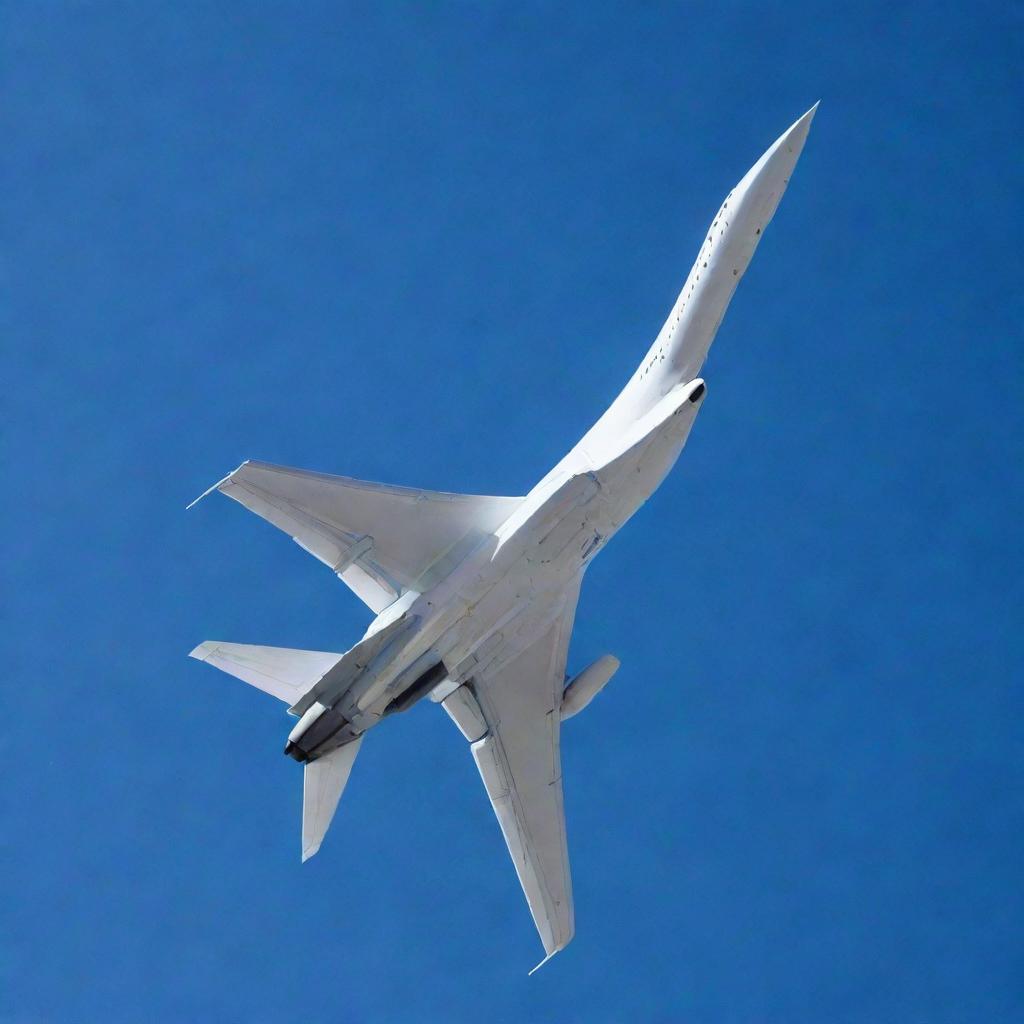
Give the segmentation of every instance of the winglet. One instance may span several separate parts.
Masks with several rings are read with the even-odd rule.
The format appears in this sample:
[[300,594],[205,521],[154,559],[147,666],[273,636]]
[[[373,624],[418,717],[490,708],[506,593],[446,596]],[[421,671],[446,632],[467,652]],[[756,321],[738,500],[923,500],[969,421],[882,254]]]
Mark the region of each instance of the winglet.
[[234,470],[218,481],[206,490],[190,503],[186,507],[186,511],[189,510],[214,491],[219,489],[225,483],[249,461],[249,459]]
[[559,952],[560,952],[562,947],[558,947],[546,955],[544,959],[528,972],[528,976],[531,976],[542,967]]

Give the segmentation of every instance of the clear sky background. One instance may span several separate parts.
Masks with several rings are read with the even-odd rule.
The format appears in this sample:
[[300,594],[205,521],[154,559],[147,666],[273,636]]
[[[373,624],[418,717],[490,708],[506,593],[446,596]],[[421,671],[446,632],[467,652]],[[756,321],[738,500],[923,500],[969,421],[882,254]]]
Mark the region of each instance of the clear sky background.
[[[1024,1020],[1024,792],[1022,602],[1021,6],[1012,3],[439,5],[82,3],[6,3],[1,10],[3,71],[4,712],[0,729],[0,1021],[807,1022],[1016,1022]],[[627,379],[670,309],[719,202],[769,144],[819,97],[822,104],[791,186],[736,296],[705,369],[710,394],[676,472],[593,566],[585,581],[569,668],[610,650],[624,665],[605,693],[562,734],[578,936],[566,951],[528,980],[541,948],[467,746],[440,710],[423,704],[371,735],[320,856],[299,865],[301,770],[280,753],[290,722],[277,702],[185,657],[205,637],[342,651],[362,635],[368,612],[323,566],[239,506],[217,496],[186,514],[185,503],[247,457],[432,489],[522,494],[574,443]]]

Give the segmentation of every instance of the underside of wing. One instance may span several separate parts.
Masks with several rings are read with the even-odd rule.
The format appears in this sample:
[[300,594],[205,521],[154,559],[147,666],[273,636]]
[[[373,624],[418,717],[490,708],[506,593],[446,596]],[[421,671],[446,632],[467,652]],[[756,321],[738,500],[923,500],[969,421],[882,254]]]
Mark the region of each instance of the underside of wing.
[[567,945],[574,933],[573,904],[564,815],[560,758],[560,707],[567,651],[578,597],[578,582],[566,596],[564,610],[544,636],[505,665],[470,681],[445,700],[445,706],[467,738],[473,739],[472,752],[494,809],[544,947],[549,957]]
[[521,502],[521,498],[456,494],[392,486],[251,461],[243,464],[213,487],[288,533],[297,543],[327,565],[375,612],[381,611],[409,588],[425,588],[450,569],[467,549],[504,522]]

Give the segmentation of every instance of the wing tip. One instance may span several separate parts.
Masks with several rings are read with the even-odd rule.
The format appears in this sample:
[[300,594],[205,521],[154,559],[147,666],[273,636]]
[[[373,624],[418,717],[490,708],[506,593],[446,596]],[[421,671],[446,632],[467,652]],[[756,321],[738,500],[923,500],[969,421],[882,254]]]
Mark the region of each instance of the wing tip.
[[187,512],[214,491],[219,489],[226,483],[237,473],[247,465],[252,460],[246,460],[232,471],[203,492],[185,507]]
[[535,966],[528,972],[528,977],[531,976],[547,963],[558,953],[565,947],[560,945],[550,952]]
[[223,478],[207,489],[189,503],[185,508],[186,511],[190,510],[201,501],[214,491],[219,489],[220,487],[230,476],[230,474]]
[[204,641],[198,645],[189,653],[188,657],[201,661],[205,661],[212,652],[215,646],[215,642],[211,641]]

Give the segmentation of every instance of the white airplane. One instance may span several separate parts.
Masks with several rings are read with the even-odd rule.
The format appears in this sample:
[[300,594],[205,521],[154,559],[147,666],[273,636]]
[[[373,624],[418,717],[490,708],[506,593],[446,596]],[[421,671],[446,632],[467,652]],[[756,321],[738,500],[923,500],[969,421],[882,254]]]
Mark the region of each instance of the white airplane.
[[300,546],[329,566],[376,615],[361,641],[345,654],[206,641],[190,654],[286,702],[297,719],[284,752],[305,765],[301,856],[306,860],[319,850],[367,731],[426,696],[443,706],[468,743],[500,825],[546,953],[542,965],[574,937],[574,914],[565,830],[560,760],[560,724],[586,707],[620,666],[616,657],[604,655],[566,683],[566,658],[582,577],[591,560],[652,494],[677,460],[705,397],[705,382],[697,377],[725,310],[783,194],[806,138],[817,104],[774,143],[726,198],[709,227],[694,266],[667,320],[638,369],[614,402],[582,439],[525,497],[475,496],[392,486],[248,461],[204,493],[219,490],[289,534]]

